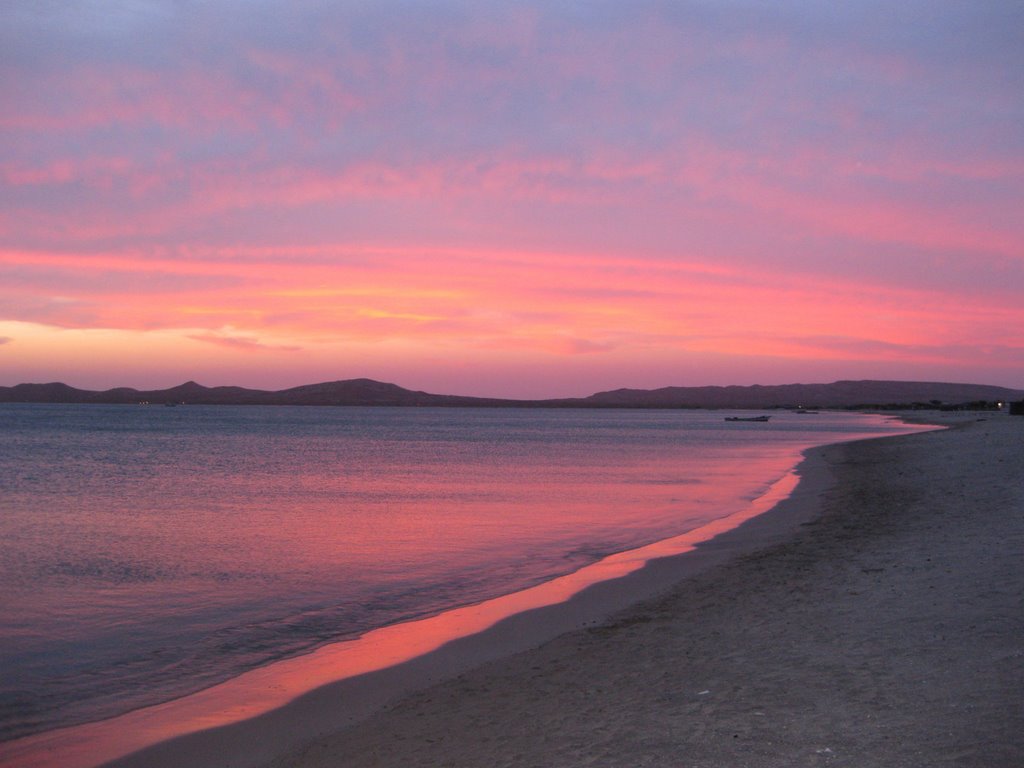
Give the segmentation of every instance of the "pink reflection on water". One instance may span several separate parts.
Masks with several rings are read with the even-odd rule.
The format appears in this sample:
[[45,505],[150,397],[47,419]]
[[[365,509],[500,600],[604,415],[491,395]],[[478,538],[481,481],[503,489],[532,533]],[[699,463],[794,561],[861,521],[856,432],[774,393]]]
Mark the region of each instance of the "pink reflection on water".
[[744,509],[676,537],[606,557],[598,562],[536,586],[481,603],[454,609],[425,619],[379,628],[351,641],[329,644],[307,655],[276,662],[194,694],[107,720],[35,735],[0,746],[2,764],[24,768],[89,768],[174,737],[244,720],[271,711],[327,683],[394,666],[430,652],[455,639],[482,632],[503,619],[528,610],[561,603],[593,584],[629,575],[653,559],[681,554],[765,511],[790,495],[799,480],[795,472],[789,472]]

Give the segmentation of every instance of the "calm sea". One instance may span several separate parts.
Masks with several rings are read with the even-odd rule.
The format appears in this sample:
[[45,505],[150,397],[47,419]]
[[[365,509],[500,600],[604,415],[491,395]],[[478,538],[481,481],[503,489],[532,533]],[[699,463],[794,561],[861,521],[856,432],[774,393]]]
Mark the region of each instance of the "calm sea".
[[378,627],[498,596],[569,572],[609,554],[681,533],[741,509],[789,471],[809,445],[908,431],[897,423],[866,415],[775,413],[768,424],[725,423],[722,413],[700,411],[432,409],[279,407],[16,405],[0,407],[0,741],[62,726],[100,719],[198,690],[252,668]]

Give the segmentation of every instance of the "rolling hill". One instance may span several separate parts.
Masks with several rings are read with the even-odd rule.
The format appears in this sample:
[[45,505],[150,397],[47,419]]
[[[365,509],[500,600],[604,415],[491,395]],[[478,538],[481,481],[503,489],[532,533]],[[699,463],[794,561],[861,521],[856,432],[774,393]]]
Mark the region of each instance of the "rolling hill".
[[163,390],[140,390],[124,387],[101,391],[77,389],[62,383],[30,384],[0,387],[0,402],[132,404],[143,402],[233,405],[283,405],[501,407],[663,408],[728,408],[739,409],[793,407],[836,408],[958,405],[967,403],[1024,400],[1024,391],[986,385],[927,382],[878,381],[839,381],[828,384],[806,384],[735,386],[668,387],[650,390],[622,389],[596,393],[587,397],[544,400],[518,400],[444,395],[406,389],[397,385],[362,378],[305,385],[277,391],[258,390],[234,386],[207,387],[192,381]]

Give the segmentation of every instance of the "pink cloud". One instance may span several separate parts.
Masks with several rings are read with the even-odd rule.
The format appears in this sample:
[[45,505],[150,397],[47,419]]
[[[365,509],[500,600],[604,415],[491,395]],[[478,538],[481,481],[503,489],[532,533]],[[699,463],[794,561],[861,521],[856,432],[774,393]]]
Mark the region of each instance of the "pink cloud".
[[[647,370],[683,357],[869,364],[971,362],[1024,319],[1018,304],[1024,285],[1024,166],[1019,135],[1019,48],[1006,32],[1013,24],[989,25],[940,1],[923,14],[905,7],[881,36],[877,16],[857,7],[783,7],[769,13],[731,7],[517,5],[505,8],[431,9],[374,4],[342,10],[299,3],[285,17],[279,6],[261,5],[240,21],[216,1],[183,14],[133,18],[131,33],[92,30],[71,5],[17,17],[0,35],[5,50],[0,123],[0,319],[145,334],[156,328],[211,347],[260,350],[261,356],[347,344],[382,350],[426,349],[434,361],[483,355],[493,367],[506,361]],[[1014,360],[1011,339],[998,352]]]
[[254,337],[241,335],[234,335],[222,333],[205,333],[203,334],[189,334],[186,338],[206,343],[243,351],[254,351],[295,352],[300,351],[301,347],[294,345],[267,344]]

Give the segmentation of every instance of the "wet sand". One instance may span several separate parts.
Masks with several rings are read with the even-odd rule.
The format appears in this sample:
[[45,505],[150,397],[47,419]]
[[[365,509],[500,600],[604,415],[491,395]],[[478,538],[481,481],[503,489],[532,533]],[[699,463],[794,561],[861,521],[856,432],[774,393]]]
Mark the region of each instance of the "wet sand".
[[1024,418],[995,414],[980,421],[960,419],[952,430],[817,448],[804,469],[807,477],[789,503],[702,547],[708,562],[664,592],[592,626],[568,632],[534,649],[494,660],[431,687],[400,697],[374,714],[268,763],[275,768],[402,766],[689,766],[693,768],[803,766],[1020,768],[1024,760]]
[[311,768],[377,766],[686,766],[702,768],[846,765],[860,768],[922,766],[1024,767],[1024,419],[996,414],[944,418],[954,429],[812,449],[799,469],[800,483],[788,500],[680,556],[658,559],[628,576],[596,584],[566,602],[524,612],[406,663],[322,687],[274,711],[236,724],[173,739],[110,764],[121,767]]

